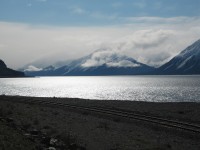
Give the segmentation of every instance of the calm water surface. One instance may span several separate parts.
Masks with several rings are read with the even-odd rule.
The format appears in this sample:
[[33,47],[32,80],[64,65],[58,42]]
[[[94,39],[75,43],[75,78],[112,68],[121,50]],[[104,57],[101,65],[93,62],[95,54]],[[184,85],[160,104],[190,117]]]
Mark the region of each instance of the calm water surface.
[[91,99],[106,100],[124,100],[143,101],[166,102],[174,102],[187,101],[200,102],[200,76],[99,76],[95,77],[88,76],[86,77],[52,77],[30,78],[0,78],[0,95],[4,94],[7,95],[35,96],[44,97],[63,97]]

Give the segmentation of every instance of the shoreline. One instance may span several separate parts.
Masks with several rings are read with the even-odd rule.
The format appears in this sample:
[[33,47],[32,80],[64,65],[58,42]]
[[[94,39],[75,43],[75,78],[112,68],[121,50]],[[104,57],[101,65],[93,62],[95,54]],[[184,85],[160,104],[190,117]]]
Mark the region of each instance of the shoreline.
[[[53,147],[57,149],[62,149],[61,146],[65,146],[65,148],[74,147],[81,149],[111,150],[120,150],[138,149],[199,149],[200,147],[199,140],[194,137],[199,137],[180,131],[176,131],[157,126],[152,124],[148,124],[140,121],[135,121],[125,120],[121,118],[117,118],[110,116],[106,116],[98,114],[93,114],[90,112],[85,112],[67,109],[63,109],[59,107],[55,107],[36,104],[30,104],[19,101],[22,100],[35,100],[58,101],[62,103],[71,104],[82,106],[91,106],[118,109],[161,117],[170,119],[183,121],[198,124],[200,124],[200,103],[190,102],[174,103],[172,102],[168,103],[125,101],[104,101],[96,100],[96,101],[73,98],[51,98],[11,96],[1,96],[0,98],[0,117],[2,117],[4,121],[0,121],[1,128],[8,128],[10,130],[15,130],[12,132],[13,136],[17,131],[17,137],[22,138],[22,143],[32,142],[29,146],[39,146],[45,148]],[[41,144],[41,139],[34,138],[30,140],[33,135],[29,134],[34,130],[38,131],[38,136],[45,134],[50,141],[54,139],[54,144]],[[25,126],[27,128],[19,131],[14,128],[21,128]],[[9,117],[12,125],[4,120],[9,120]],[[0,147],[3,145],[0,142]],[[29,136],[22,136],[25,134]],[[12,136],[9,135],[10,139]],[[14,144],[16,147],[17,143]],[[39,135],[40,131],[41,135]]]
[[18,100],[35,100],[54,101],[58,101],[65,104],[73,104],[83,106],[108,107],[106,108],[120,109],[128,111],[133,111],[142,113],[147,114],[152,114],[156,116],[162,116],[168,118],[182,119],[188,121],[196,122],[200,124],[200,118],[196,116],[200,116],[200,103],[198,102],[157,102],[139,101],[119,100],[96,100],[92,99],[72,98],[52,97],[36,97],[22,96],[18,96],[0,95],[0,100],[3,98],[7,100],[11,100],[14,102],[18,102]]

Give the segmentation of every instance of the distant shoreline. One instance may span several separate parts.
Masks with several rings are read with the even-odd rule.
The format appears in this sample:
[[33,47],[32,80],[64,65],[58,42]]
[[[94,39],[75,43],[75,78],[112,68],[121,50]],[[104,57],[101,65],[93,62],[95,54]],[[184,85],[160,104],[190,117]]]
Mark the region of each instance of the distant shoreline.
[[88,76],[96,77],[100,77],[100,76],[104,77],[109,76],[107,77],[115,76],[113,77],[122,76],[200,76],[200,74],[143,74],[139,75],[75,75],[59,76],[28,76],[20,77],[16,77],[12,76],[14,77],[11,77],[7,76],[9,77],[0,76],[0,78],[33,78],[48,77],[90,77]]
[[[169,115],[169,112],[174,113],[172,117],[179,117],[179,112],[181,111],[184,113],[180,113],[180,114],[184,114],[184,116],[194,120],[195,121],[199,120],[200,123],[200,118],[192,118],[196,116],[197,115],[191,115],[193,113],[199,113],[199,117],[200,115],[200,102],[160,102],[140,101],[120,100],[99,100],[91,99],[73,98],[53,97],[38,97],[22,96],[0,95],[0,100],[16,103],[14,102],[20,102],[24,103],[30,101],[28,100],[35,101],[40,100],[50,102],[57,102],[65,104],[72,104],[83,106],[93,106],[114,108],[118,108],[126,110],[132,110],[137,111],[143,113],[148,113],[157,114],[165,116]],[[187,112],[191,112],[189,113],[187,115]],[[190,114],[191,116],[186,116]],[[185,115],[184,111],[186,111]]]
[[76,101],[95,101],[95,103],[101,101],[106,102],[104,103],[110,102],[114,102],[118,103],[118,101],[124,103],[122,102],[126,103],[130,102],[135,103],[163,103],[161,104],[168,103],[166,104],[171,103],[177,104],[186,103],[195,103],[200,104],[200,102],[188,102],[190,101],[176,102],[172,101],[166,102],[148,101],[142,101],[126,100],[111,100],[113,99],[107,100],[93,99],[89,99],[74,97],[73,98],[67,97],[55,97],[57,96],[49,97],[45,97],[41,96],[43,97],[37,96],[26,96],[16,95],[12,95],[0,94],[0,98],[3,97],[7,97],[9,100],[9,98],[14,99],[14,98],[21,99],[19,98],[24,99],[38,99],[49,100],[53,100],[66,101],[64,100],[70,101],[70,102],[75,100]]
[[75,75],[60,76],[32,76],[16,77],[4,77],[0,76],[0,79],[9,79],[16,78],[14,79],[21,78],[19,79],[28,78],[48,78],[53,77],[51,78],[62,77],[102,77],[100,76],[105,77],[118,77],[122,76],[126,77],[130,76],[134,77],[141,76],[146,76],[146,77],[150,76],[154,77],[159,76],[164,76],[162,77],[167,76],[171,76],[171,77],[175,76],[173,77],[178,76],[192,76],[197,77],[199,76],[200,78],[200,74],[183,75],[160,75],[162,74],[158,75],[153,74],[151,75],[152,74],[147,75],[143,74],[145,75],[85,75],[81,76],[77,75],[73,76]]

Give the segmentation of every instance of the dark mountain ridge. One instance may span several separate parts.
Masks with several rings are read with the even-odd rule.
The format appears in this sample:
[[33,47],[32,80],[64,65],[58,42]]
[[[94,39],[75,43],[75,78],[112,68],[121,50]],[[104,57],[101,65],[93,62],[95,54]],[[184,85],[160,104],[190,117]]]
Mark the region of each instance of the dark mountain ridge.
[[8,77],[24,77],[25,76],[23,72],[16,71],[9,68],[8,69],[6,65],[1,59],[0,61],[0,76],[1,78]]

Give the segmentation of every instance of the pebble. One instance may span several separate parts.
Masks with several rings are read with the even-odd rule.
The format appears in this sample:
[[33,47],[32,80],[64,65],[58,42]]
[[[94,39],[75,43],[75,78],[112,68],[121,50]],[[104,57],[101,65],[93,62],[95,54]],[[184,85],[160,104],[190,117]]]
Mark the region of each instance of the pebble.
[[58,140],[54,138],[51,138],[50,141],[50,145],[55,145],[56,144]]
[[49,147],[48,150],[56,150],[56,148],[54,147]]

